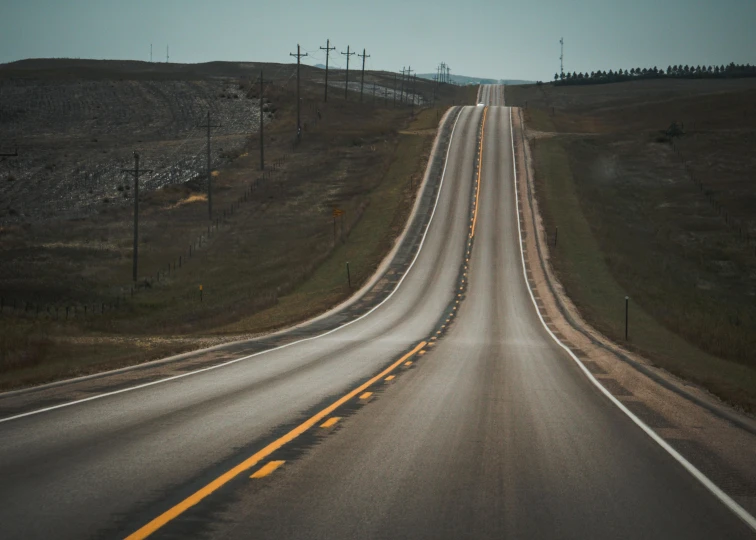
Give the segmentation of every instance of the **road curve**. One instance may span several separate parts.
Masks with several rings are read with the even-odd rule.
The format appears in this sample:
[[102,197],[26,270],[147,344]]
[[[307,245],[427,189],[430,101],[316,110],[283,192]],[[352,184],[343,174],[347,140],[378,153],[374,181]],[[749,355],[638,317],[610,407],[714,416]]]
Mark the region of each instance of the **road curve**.
[[[550,338],[537,316],[525,285],[519,250],[513,183],[509,109],[489,106],[486,119],[478,220],[469,271],[471,284],[454,324],[441,342],[353,417],[342,419],[336,431],[325,433],[314,447],[265,478],[249,480],[209,508],[176,525],[172,532],[189,531],[194,519],[204,521],[203,536],[218,538],[288,538],[297,539],[404,538],[453,539],[518,538],[753,538],[753,531],[592,385],[574,361]],[[483,99],[501,100],[501,88],[483,88]]]
[[256,451],[287,426],[371,376],[397,356],[427,336],[453,297],[467,235],[477,132],[483,110],[467,108],[461,112],[454,129],[446,169],[435,212],[418,257],[395,294],[370,315],[324,337],[273,350],[239,363],[169,382],[0,423],[0,538],[71,538],[122,536],[181,500],[222,471]]
[[[311,414],[372,376],[432,332],[454,297],[469,235],[471,201],[479,200],[474,242],[467,272],[469,283],[455,318],[440,341],[361,403],[333,412],[341,419],[275,454],[275,461],[248,471],[158,529],[154,538],[503,538],[751,538],[751,530],[596,389],[541,325],[525,287],[519,250],[512,170],[509,110],[502,106],[465,107],[457,120],[437,208],[418,258],[394,296],[370,315],[332,334],[208,372],[0,424],[0,538],[53,538],[120,537],[132,532],[215,479]],[[478,153],[476,133],[485,116],[480,189],[476,196],[472,173]],[[481,100],[503,106],[502,87],[482,87]]]

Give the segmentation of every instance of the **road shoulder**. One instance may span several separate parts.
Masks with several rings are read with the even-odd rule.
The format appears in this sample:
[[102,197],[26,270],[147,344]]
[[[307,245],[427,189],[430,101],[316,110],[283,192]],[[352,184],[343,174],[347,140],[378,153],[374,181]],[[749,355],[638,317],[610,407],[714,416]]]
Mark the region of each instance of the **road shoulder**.
[[538,197],[533,191],[528,129],[523,127],[520,110],[512,108],[512,118],[520,205],[519,212],[527,271],[528,282],[536,297],[539,309],[551,331],[571,349],[606,389],[748,511],[752,514],[756,513],[756,446],[756,421],[730,408],[700,387],[694,386],[654,366],[647,360],[612,343],[585,322],[567,296],[550,268],[547,244],[538,208]]

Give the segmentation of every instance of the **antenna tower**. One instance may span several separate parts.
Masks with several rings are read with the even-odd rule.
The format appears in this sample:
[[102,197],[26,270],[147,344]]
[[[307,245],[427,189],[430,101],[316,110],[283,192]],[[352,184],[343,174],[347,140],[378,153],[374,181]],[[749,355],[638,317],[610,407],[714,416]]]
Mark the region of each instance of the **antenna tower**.
[[561,79],[564,79],[563,60],[563,55],[564,43],[563,38],[560,38],[560,45],[561,49],[560,56],[560,75]]

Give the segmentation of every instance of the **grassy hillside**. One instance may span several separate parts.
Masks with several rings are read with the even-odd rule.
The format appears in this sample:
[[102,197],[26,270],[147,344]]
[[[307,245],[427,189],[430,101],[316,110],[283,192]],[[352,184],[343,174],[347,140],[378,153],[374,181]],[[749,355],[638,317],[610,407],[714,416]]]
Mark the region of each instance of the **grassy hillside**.
[[[213,148],[227,156],[214,171],[213,220],[208,220],[206,186],[201,169],[191,180],[145,189],[140,200],[140,265],[138,286],[132,296],[131,270],[133,197],[124,189],[118,197],[68,219],[21,212],[7,218],[0,229],[0,255],[6,263],[0,270],[3,326],[0,332],[0,388],[55,379],[151,359],[213,343],[220,339],[277,328],[326,310],[351,294],[342,268],[349,259],[355,288],[369,276],[390,247],[408,214],[432,141],[438,119],[449,104],[467,99],[465,89],[446,87],[436,108],[414,109],[369,95],[359,104],[359,92],[332,92],[324,105],[322,82],[303,78],[301,112],[303,130],[301,143],[296,142],[295,79],[278,77],[272,65],[267,67],[272,83],[265,92],[266,108],[271,115],[265,131],[266,172],[260,172],[257,124],[245,131],[241,146],[230,146],[230,139],[214,138]],[[241,101],[258,102],[258,86],[243,78],[231,78]],[[80,151],[61,134],[39,135],[39,140],[58,144],[72,155]],[[16,208],[34,207],[33,192],[17,192]],[[380,88],[394,82],[380,73],[365,77]],[[95,95],[107,121],[108,94]],[[62,175],[61,185],[94,196]],[[334,235],[333,208],[343,210]],[[430,88],[418,83],[417,92],[429,95]],[[85,130],[72,121],[68,131]],[[56,78],[47,72],[44,85]],[[156,135],[173,133],[169,126]],[[154,169],[154,162],[141,164]]]
[[[551,239],[559,228],[556,248],[552,244],[552,263],[565,288],[585,317],[597,328],[617,341],[624,342],[624,295],[631,296],[630,347],[642,352],[662,367],[705,386],[731,402],[756,411],[756,302],[756,194],[752,172],[756,162],[752,149],[756,139],[756,82],[749,80],[724,81],[650,81],[583,87],[557,87],[542,85],[506,88],[508,104],[523,106],[533,141],[536,172],[536,190]],[[685,132],[672,138],[664,132],[675,121]]]

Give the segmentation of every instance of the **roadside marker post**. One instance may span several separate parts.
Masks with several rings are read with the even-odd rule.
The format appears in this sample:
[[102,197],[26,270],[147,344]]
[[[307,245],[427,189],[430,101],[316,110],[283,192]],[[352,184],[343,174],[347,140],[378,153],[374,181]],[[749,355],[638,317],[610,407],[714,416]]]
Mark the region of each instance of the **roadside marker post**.
[[347,260],[346,264],[346,268],[348,281],[348,285],[351,290],[351,280],[349,263]]
[[628,339],[628,326],[629,304],[629,296],[625,296],[625,341],[629,340]]
[[333,227],[334,241],[334,245],[336,244],[337,228],[337,224],[336,222],[338,217],[341,217],[342,233],[343,238],[343,219],[344,211],[338,208],[334,208],[332,213],[333,219]]
[[203,287],[200,283],[199,287],[200,297],[200,301],[203,302]]

